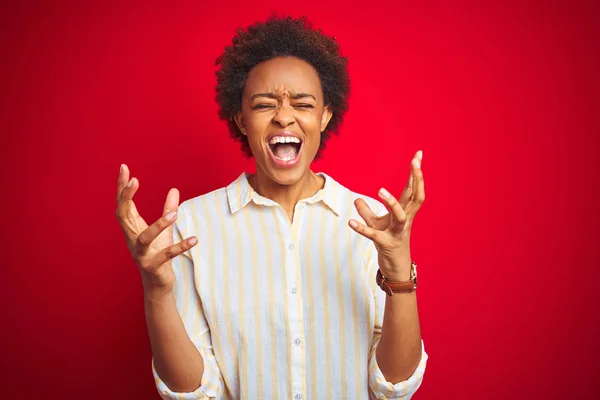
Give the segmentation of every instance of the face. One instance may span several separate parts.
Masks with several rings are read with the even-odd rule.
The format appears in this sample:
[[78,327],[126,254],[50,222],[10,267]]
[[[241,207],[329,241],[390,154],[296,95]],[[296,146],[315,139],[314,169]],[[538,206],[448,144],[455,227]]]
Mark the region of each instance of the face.
[[289,57],[278,57],[261,63],[254,67],[248,75],[242,97],[242,111],[236,115],[235,119],[242,133],[247,136],[249,145],[256,162],[257,173],[268,176],[272,181],[282,185],[291,185],[306,177],[312,162],[320,146],[320,135],[325,129],[332,115],[328,108],[324,104],[322,89],[317,71],[308,63],[300,59]]

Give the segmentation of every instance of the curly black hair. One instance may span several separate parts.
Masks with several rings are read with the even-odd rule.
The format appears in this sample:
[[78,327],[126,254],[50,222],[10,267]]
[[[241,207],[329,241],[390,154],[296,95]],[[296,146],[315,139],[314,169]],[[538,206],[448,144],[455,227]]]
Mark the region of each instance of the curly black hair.
[[227,120],[231,137],[241,143],[242,151],[249,157],[253,157],[247,139],[239,129],[233,117],[241,110],[241,100],[247,77],[252,68],[263,61],[282,56],[296,57],[310,63],[317,70],[323,92],[325,105],[330,107],[333,115],[326,128],[321,134],[320,146],[315,159],[320,158],[326,142],[333,133],[337,134],[348,106],[348,97],[350,93],[350,81],[347,68],[347,58],[341,55],[335,38],[324,35],[320,29],[314,29],[305,16],[300,18],[282,17],[273,14],[264,22],[257,22],[246,29],[239,28],[232,40],[232,44],[225,47],[223,54],[216,58],[217,74],[216,98],[219,108],[219,117],[223,120]]

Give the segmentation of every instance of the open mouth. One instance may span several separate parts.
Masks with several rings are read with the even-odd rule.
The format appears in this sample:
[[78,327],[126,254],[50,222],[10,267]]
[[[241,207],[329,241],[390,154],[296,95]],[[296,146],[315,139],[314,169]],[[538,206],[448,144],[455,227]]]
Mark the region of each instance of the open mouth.
[[302,147],[302,141],[300,138],[293,136],[274,136],[269,140],[268,144],[272,158],[278,164],[287,166],[295,163],[299,157]]

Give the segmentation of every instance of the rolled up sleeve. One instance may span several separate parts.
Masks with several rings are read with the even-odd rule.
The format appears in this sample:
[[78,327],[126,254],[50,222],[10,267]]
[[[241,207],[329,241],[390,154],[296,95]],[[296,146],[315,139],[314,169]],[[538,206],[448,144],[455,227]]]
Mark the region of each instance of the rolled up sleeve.
[[[216,399],[222,399],[224,391],[224,381],[214,354],[209,327],[204,314],[194,280],[194,265],[189,251],[172,260],[173,271],[176,278],[176,282],[173,291],[176,301],[176,305],[188,335],[200,353],[204,363],[204,369],[201,381],[201,386],[192,392],[174,392],[169,389],[159,376],[154,366],[154,358],[151,363],[156,386],[159,393],[163,399],[195,400]],[[183,207],[180,207],[178,219],[174,226],[173,234],[175,243],[198,233],[186,232],[186,216]]]
[[375,399],[399,399],[406,400],[410,399],[421,385],[426,367],[428,356],[424,348],[423,339],[421,343],[422,350],[421,359],[416,369],[408,379],[394,384],[386,380],[378,365],[376,357],[376,349],[379,342],[379,337],[376,342],[371,351],[369,361],[369,386]]
[[212,349],[198,348],[204,362],[204,371],[201,382],[201,386],[193,392],[174,392],[170,390],[160,378],[157,373],[152,362],[153,373],[157,390],[163,399],[195,400],[216,399],[221,399],[223,392],[223,381],[213,353]]

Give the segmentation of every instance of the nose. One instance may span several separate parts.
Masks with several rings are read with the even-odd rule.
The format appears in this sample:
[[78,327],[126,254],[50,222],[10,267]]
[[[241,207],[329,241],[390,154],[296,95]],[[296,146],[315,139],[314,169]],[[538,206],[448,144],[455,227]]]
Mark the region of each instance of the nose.
[[291,125],[295,122],[295,119],[292,112],[291,107],[284,105],[282,105],[277,111],[273,118],[273,122],[278,125],[284,128]]

